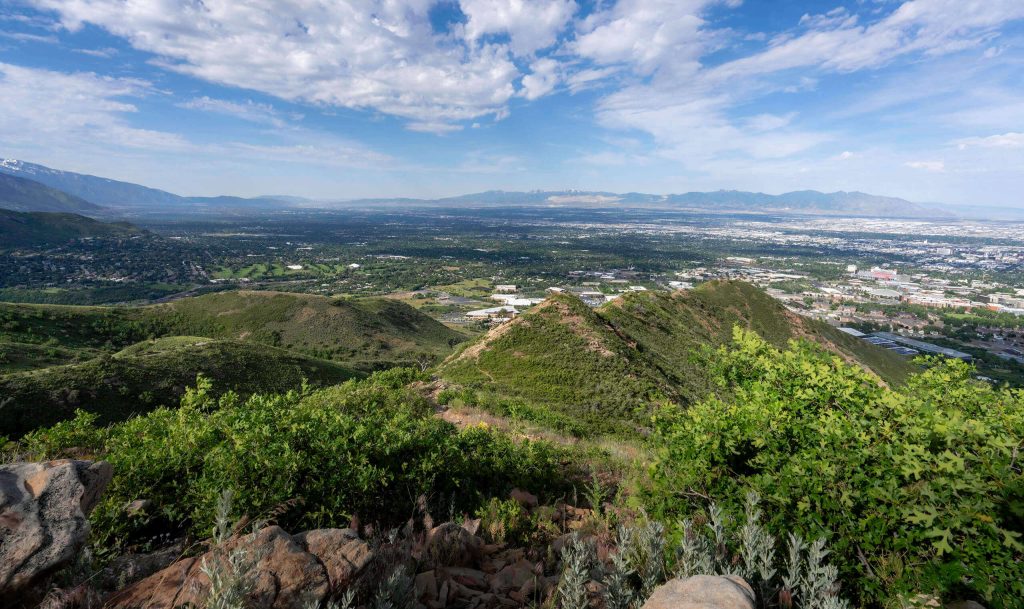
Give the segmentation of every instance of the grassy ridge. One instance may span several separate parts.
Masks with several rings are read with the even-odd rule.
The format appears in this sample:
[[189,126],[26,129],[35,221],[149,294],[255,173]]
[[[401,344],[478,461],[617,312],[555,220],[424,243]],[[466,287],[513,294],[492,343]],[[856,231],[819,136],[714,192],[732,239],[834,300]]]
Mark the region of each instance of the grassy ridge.
[[250,342],[179,336],[141,342],[112,355],[107,354],[84,362],[9,374],[0,378],[0,435],[19,436],[32,429],[53,424],[72,417],[75,409],[81,408],[97,414],[101,423],[119,421],[162,405],[174,404],[200,373],[210,378],[218,390],[232,389],[244,394],[260,392],[283,392],[300,386],[304,379],[317,386],[331,385],[359,376],[358,372],[335,363],[265,346],[255,349]]
[[625,340],[637,344],[649,360],[673,380],[685,402],[706,394],[703,369],[691,356],[699,345],[719,346],[731,342],[733,329],[737,325],[755,332],[773,346],[783,349],[792,339],[807,339],[852,362],[859,363],[890,384],[900,384],[913,368],[903,357],[850,336],[824,323],[789,312],[783,305],[763,291],[748,283],[733,281],[714,281],[687,292],[645,292],[628,294],[597,311]]
[[388,299],[333,299],[310,295],[270,292],[239,291],[212,294],[147,308],[146,313],[180,334],[188,334],[255,341],[339,361],[364,370],[414,363],[421,356],[435,357],[447,353],[456,344],[464,340],[464,336],[408,306]]
[[[139,307],[115,307],[40,305],[0,303],[0,341],[30,344],[54,344],[71,349],[96,349],[112,352],[143,340],[165,336],[187,335],[250,341],[290,349],[304,354],[340,362],[364,370],[414,363],[421,358],[439,358],[465,337],[405,304],[385,299],[334,299],[313,295],[241,291],[210,294],[159,305]],[[0,371],[12,369],[0,362]]]
[[480,402],[496,404],[511,400],[583,420],[591,430],[602,432],[629,429],[645,422],[652,405],[662,399],[690,405],[714,391],[701,354],[708,348],[730,343],[734,325],[754,330],[771,344],[783,348],[791,338],[810,339],[848,361],[859,361],[889,383],[899,383],[912,367],[898,356],[848,336],[828,326],[792,314],[764,292],[741,282],[711,282],[693,291],[672,293],[652,291],[628,294],[593,311],[573,296],[556,295],[529,313],[493,331],[449,358],[440,368],[440,375],[448,382],[472,389]]
[[666,395],[667,379],[645,366],[640,355],[619,338],[597,313],[572,296],[556,294],[526,315],[495,330],[449,359],[440,368],[441,376],[448,381],[468,386],[482,392],[542,406],[587,420],[591,426],[620,425],[622,421],[633,421],[635,411]]

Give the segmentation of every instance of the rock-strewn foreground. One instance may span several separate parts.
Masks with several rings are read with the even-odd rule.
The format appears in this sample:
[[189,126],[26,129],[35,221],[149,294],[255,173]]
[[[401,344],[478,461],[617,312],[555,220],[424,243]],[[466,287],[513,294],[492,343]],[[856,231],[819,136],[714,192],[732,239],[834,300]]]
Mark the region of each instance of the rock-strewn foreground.
[[347,589],[373,556],[366,542],[358,538],[356,532],[346,529],[330,529],[311,531],[293,537],[277,526],[269,526],[253,534],[240,536],[228,541],[224,546],[195,557],[185,558],[160,571],[113,594],[107,599],[106,606],[119,609],[168,609],[191,604],[202,607],[209,593],[210,579],[202,569],[228,560],[230,553],[242,548],[246,555],[256,560],[253,571],[254,585],[250,594],[250,606],[256,609],[301,609],[307,602],[324,600],[330,591]]
[[[413,583],[412,600],[419,609],[465,608],[472,609],[524,606],[553,599],[561,579],[541,562],[529,561],[526,549],[487,543],[476,534],[481,521],[469,520],[461,524],[449,522],[408,535],[402,540],[371,545],[354,529],[319,529],[292,535],[277,526],[266,526],[252,533],[238,534],[198,555],[181,557],[180,548],[116,560],[122,588],[106,594],[101,605],[108,609],[172,609],[183,606],[204,607],[211,590],[211,573],[228,573],[244,564],[249,582],[246,605],[254,609],[303,609],[336,597],[353,587],[371,588],[378,586],[390,563],[401,562],[418,565],[409,575]],[[50,576],[70,566],[84,546],[89,530],[87,517],[112,477],[112,468],[105,462],[61,460],[38,463],[14,463],[0,467],[0,596],[5,606],[35,606],[51,587]],[[752,609],[752,591],[740,578],[703,577],[669,583],[657,590],[645,607],[656,608]],[[511,495],[525,509],[538,510],[536,497],[517,488]],[[579,524],[588,511],[564,505],[561,519]],[[592,581],[586,585],[597,602],[599,583]],[[64,595],[64,606],[77,606],[72,595]],[[568,534],[555,541],[555,552],[566,542]],[[111,581],[111,574],[101,574],[97,581]],[[94,593],[80,598],[98,598]]]
[[[87,516],[112,478],[112,468],[105,462],[59,460],[39,463],[17,463],[0,466],[0,608],[57,607],[64,609],[170,609],[207,606],[217,589],[235,588],[245,601],[224,606],[254,609],[305,609],[334,606],[329,603],[343,598],[342,606],[354,609],[380,605],[403,609],[491,609],[532,606],[606,609],[613,588],[603,571],[611,552],[625,553],[624,546],[613,550],[601,533],[583,533],[596,512],[567,505],[540,506],[536,496],[516,488],[510,494],[511,504],[536,517],[543,511],[564,525],[564,533],[542,551],[487,542],[477,533],[482,521],[470,519],[433,526],[429,513],[410,520],[401,532],[362,536],[358,529],[318,529],[292,535],[274,524],[250,532],[219,536],[217,543],[199,544],[191,553],[176,543],[146,555],[126,555],[113,560],[104,570],[74,584],[71,592],[59,589],[60,582],[75,581],[74,569],[60,572],[72,565],[86,543],[89,530]],[[748,582],[736,575],[700,575],[672,579],[650,590],[650,595],[630,597],[629,606],[645,609],[750,609],[776,605],[760,598]],[[573,572],[571,554],[583,544],[591,548],[595,562]],[[942,607],[936,598],[918,594],[907,607]],[[985,609],[973,601],[948,604],[947,609]],[[579,591],[578,596],[565,595],[569,588]],[[565,585],[576,576],[575,588]],[[124,509],[145,509],[131,504]]]

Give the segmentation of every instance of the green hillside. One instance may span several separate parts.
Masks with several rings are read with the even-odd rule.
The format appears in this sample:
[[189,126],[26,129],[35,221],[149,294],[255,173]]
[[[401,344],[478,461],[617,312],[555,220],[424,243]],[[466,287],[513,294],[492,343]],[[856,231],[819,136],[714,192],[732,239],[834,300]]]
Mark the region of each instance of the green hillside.
[[424,356],[431,359],[443,356],[466,337],[404,303],[382,298],[329,298],[313,295],[271,292],[238,291],[211,294],[146,308],[146,315],[173,329],[174,333],[249,340],[282,347],[338,361],[366,370],[399,365],[411,365]]
[[646,409],[652,401],[668,396],[669,381],[655,369],[645,366],[644,356],[619,337],[600,315],[573,296],[556,294],[523,316],[495,329],[442,364],[439,374],[447,381],[471,387],[491,396],[519,400],[584,420],[591,426],[603,427],[620,425],[621,421],[633,420],[636,409]]
[[81,198],[32,180],[6,174],[0,172],[0,209],[11,210],[26,212],[67,212],[88,213],[102,211],[101,207]]
[[75,213],[22,212],[0,209],[0,250],[13,247],[35,246],[62,243],[75,239],[91,237],[118,237],[141,233],[141,230],[127,223],[105,223]]
[[19,436],[32,429],[52,424],[71,417],[77,407],[97,413],[101,422],[118,421],[162,405],[174,405],[200,373],[213,380],[215,391],[232,389],[244,394],[259,392],[282,392],[300,387],[304,378],[312,385],[332,385],[360,375],[356,371],[338,364],[267,346],[254,347],[250,342],[232,340],[216,340],[200,337],[176,336],[141,342],[111,355],[105,354],[85,362],[7,374],[0,377],[0,435]]
[[593,311],[573,296],[556,295],[521,317],[495,329],[443,362],[438,373],[447,382],[475,390],[480,401],[501,404],[510,400],[523,402],[518,409],[549,411],[583,422],[588,430],[621,431],[645,420],[651,405],[663,399],[690,405],[713,391],[700,356],[703,348],[730,343],[734,325],[752,329],[773,345],[784,347],[791,338],[809,339],[848,361],[858,361],[888,383],[901,383],[912,366],[897,355],[855,339],[828,326],[794,315],[765,293],[747,284],[736,282],[711,282],[693,291],[671,293],[654,291],[630,293]]
[[[363,370],[417,363],[421,358],[440,359],[466,337],[402,303],[387,299],[334,299],[314,295],[241,291],[218,293],[183,299],[165,304],[140,307],[96,307],[0,303],[0,342],[97,350],[112,352],[143,340],[164,336],[188,335],[256,342],[339,362]],[[0,358],[0,371],[18,369]]]
[[625,339],[639,345],[649,360],[684,389],[684,398],[701,398],[706,392],[685,392],[689,388],[700,388],[704,373],[693,363],[692,352],[699,345],[717,346],[731,342],[734,325],[753,330],[772,345],[783,349],[791,339],[805,339],[816,343],[851,363],[858,363],[872,371],[887,383],[901,383],[913,368],[903,357],[850,336],[824,323],[792,313],[764,291],[748,283],[735,281],[715,281],[701,285],[695,290],[670,293],[653,291],[627,294],[597,311]]

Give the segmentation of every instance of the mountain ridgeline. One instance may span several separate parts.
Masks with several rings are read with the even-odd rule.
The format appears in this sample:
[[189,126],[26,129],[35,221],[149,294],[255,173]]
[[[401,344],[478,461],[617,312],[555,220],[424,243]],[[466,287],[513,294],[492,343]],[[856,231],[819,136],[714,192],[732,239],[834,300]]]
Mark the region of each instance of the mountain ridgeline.
[[920,204],[898,198],[846,191],[827,193],[811,190],[794,191],[777,195],[731,190],[660,195],[634,192],[620,193],[593,191],[490,191],[436,199],[384,198],[349,200],[314,200],[290,196],[267,196],[248,198],[228,196],[188,197],[131,183],[55,169],[18,160],[0,160],[0,174],[35,182],[69,200],[63,204],[53,202],[54,195],[17,198],[17,207],[0,199],[0,206],[23,211],[77,211],[85,213],[104,211],[170,215],[186,212],[237,213],[302,208],[386,207],[390,208],[423,207],[555,206],[577,208],[608,207],[695,211],[855,216],[893,218],[955,218],[955,214],[946,206]]
[[888,383],[900,383],[911,370],[911,365],[895,354],[853,338],[825,324],[794,315],[761,290],[741,282],[711,282],[689,292],[633,292],[593,310],[571,295],[556,295],[521,317],[501,326],[451,356],[440,366],[439,373],[447,384],[475,392],[474,400],[502,411],[544,412],[549,420],[561,420],[569,428],[614,433],[642,428],[655,404],[668,400],[684,405],[694,403],[717,391],[708,381],[708,367],[714,363],[708,349],[729,343],[735,325],[752,329],[773,345],[783,347],[792,339],[807,339],[850,363],[855,361]]
[[199,197],[186,197],[165,191],[136,184],[90,175],[54,169],[45,166],[12,159],[0,160],[0,174],[5,179],[17,179],[23,182],[33,182],[74,202],[78,209],[63,208],[54,210],[54,204],[42,196],[26,197],[22,199],[19,207],[9,207],[0,196],[0,206],[23,211],[78,211],[82,213],[116,212],[125,211],[159,213],[168,213],[188,211],[228,210],[245,209],[249,210],[282,208],[294,203],[294,199],[287,201],[269,197],[246,198],[229,196]]

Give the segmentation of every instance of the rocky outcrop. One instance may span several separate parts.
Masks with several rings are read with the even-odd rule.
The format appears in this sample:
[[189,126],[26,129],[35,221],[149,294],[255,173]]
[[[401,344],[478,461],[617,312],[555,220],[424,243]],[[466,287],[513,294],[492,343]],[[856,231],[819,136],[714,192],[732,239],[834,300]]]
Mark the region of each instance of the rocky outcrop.
[[309,553],[315,556],[325,567],[332,590],[346,590],[353,581],[367,566],[373,558],[373,553],[367,543],[359,538],[357,533],[351,529],[321,529],[298,534],[295,538]]
[[275,525],[255,533],[234,538],[222,546],[197,557],[184,559],[108,597],[105,607],[112,609],[170,609],[191,603],[203,607],[210,588],[210,579],[203,570],[204,565],[210,566],[225,565],[231,552],[243,551],[242,561],[255,561],[251,569],[252,587],[247,606],[253,609],[301,609],[310,600],[322,601],[331,591],[344,590],[369,562],[372,556],[369,546],[349,529],[330,529],[310,531],[293,536]]
[[753,609],[756,597],[754,592],[747,582],[736,576],[717,576],[699,575],[683,579],[674,579],[656,588],[643,606],[643,609]]
[[89,529],[87,517],[112,477],[112,467],[105,462],[58,460],[38,463],[17,463],[0,466],[0,598],[17,598],[56,571],[71,564],[85,543]]

